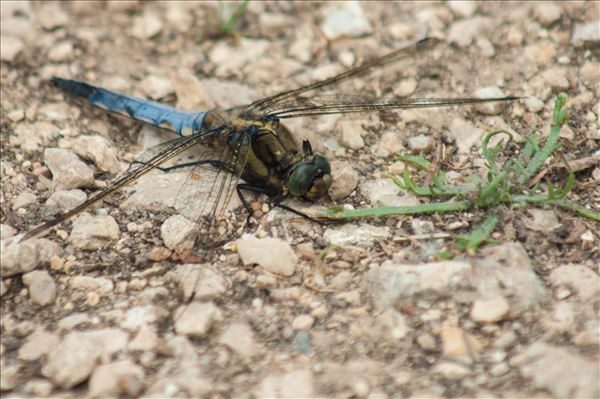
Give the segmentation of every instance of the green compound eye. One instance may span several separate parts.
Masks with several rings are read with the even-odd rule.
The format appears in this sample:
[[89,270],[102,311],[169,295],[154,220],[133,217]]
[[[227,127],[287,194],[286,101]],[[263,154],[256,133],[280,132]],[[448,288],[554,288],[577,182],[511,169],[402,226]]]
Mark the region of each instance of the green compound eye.
[[330,174],[331,170],[330,165],[327,159],[320,155],[315,155],[314,158],[313,163],[317,169],[318,170],[322,172],[322,174]]
[[314,178],[317,169],[315,166],[308,164],[300,164],[292,173],[288,181],[288,189],[291,195],[298,197],[304,195],[310,188]]

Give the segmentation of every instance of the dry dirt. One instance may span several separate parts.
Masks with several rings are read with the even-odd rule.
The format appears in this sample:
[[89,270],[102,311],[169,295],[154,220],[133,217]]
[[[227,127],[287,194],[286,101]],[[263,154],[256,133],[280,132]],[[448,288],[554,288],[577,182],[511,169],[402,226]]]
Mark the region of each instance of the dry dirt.
[[[77,167],[94,172],[92,185],[102,185],[147,147],[172,136],[73,102],[48,83],[52,75],[81,80],[131,95],[150,98],[191,111],[238,105],[323,78],[429,35],[443,40],[436,48],[343,84],[330,92],[369,96],[466,97],[487,86],[528,99],[505,105],[488,116],[471,107],[412,110],[383,114],[289,120],[288,127],[333,161],[339,183],[333,196],[316,204],[295,203],[308,209],[343,204],[359,208],[385,203],[401,205],[427,201],[396,190],[386,175],[403,171],[394,155],[411,152],[432,159],[443,154],[443,166],[456,183],[466,175],[486,173],[479,146],[484,132],[505,127],[523,137],[548,134],[554,96],[563,91],[569,96],[570,120],[561,133],[562,154],[570,160],[599,156],[600,128],[600,6],[598,2],[518,3],[471,2],[251,3],[227,36],[218,31],[219,4],[186,2],[150,3],[116,2],[2,3],[1,125],[2,249],[0,388],[4,397],[146,396],[151,397],[538,397],[600,397],[600,341],[600,231],[598,223],[551,207],[495,209],[501,220],[493,236],[500,244],[444,262],[435,255],[452,248],[452,236],[465,233],[485,219],[486,211],[352,221],[343,225],[319,225],[267,206],[265,197],[253,198],[257,221],[247,225],[243,208],[232,206],[225,246],[187,250],[195,229],[165,209],[181,179],[157,175],[108,199],[86,219],[61,224],[37,244],[9,244],[11,236],[26,231],[48,217],[47,199],[55,191],[58,177],[51,174],[46,148],[70,148],[79,155]],[[591,210],[600,211],[600,167],[597,161],[576,173],[577,182],[569,198]],[[72,147],[79,136],[100,136],[104,140],[84,142],[82,152]],[[565,175],[555,171],[546,177],[557,185],[565,182]],[[89,195],[95,191],[75,177],[74,187]],[[105,158],[81,155],[101,148]]]

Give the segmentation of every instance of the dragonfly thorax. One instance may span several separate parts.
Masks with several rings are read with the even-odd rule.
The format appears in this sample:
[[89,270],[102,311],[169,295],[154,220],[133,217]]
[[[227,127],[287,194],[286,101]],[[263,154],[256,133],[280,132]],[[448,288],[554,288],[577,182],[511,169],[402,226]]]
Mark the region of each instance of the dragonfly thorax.
[[301,150],[289,130],[275,118],[268,117],[240,118],[233,123],[234,129],[247,137],[250,146],[242,177],[246,182],[265,189],[270,196],[279,197],[289,195],[313,201],[324,195],[331,184],[330,166],[328,161],[321,155],[313,153],[310,143],[305,140]]

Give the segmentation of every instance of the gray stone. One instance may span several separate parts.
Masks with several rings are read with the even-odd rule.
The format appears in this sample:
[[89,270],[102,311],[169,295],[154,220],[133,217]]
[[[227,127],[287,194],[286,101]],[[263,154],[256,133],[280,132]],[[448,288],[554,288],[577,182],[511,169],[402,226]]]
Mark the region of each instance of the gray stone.
[[[91,376],[89,383],[89,390],[88,394],[92,397],[118,397],[124,394],[131,394],[132,389],[127,389],[125,387],[140,386],[132,390],[139,394],[143,387],[143,383],[145,375],[143,369],[129,360],[122,360],[101,365],[96,368]],[[137,384],[131,380],[137,381]],[[123,384],[127,382],[128,385]]]
[[80,111],[77,109],[72,109],[67,103],[63,102],[59,102],[55,103],[44,103],[40,106],[39,111],[40,116],[47,120],[54,121],[64,121],[70,119],[75,118],[79,115]]
[[22,40],[18,38],[2,34],[0,38],[0,60],[7,62],[11,62],[15,60],[18,55],[22,52],[25,46]]
[[544,105],[543,101],[542,101],[536,97],[531,97],[525,98],[524,103],[528,111],[536,113],[540,112],[544,107]]
[[[242,38],[235,47],[225,43],[215,45],[209,53],[209,59],[218,66],[214,74],[218,77],[225,77],[234,74],[240,74],[240,71],[247,67],[252,65],[265,54],[268,48],[268,43],[264,40]],[[218,105],[223,106],[219,102]]]
[[19,123],[15,128],[16,139],[22,150],[28,153],[40,151],[42,147],[48,145],[51,138],[60,134],[60,129],[52,123],[45,121],[40,121],[33,123]]
[[347,162],[335,161],[331,163],[332,184],[329,189],[330,198],[334,201],[338,201],[347,197],[356,189],[359,181],[359,176],[355,169]]
[[592,44],[597,44],[600,40],[600,20],[594,20],[580,24],[576,24],[572,35],[571,42],[576,46],[581,46],[587,43]]
[[33,204],[37,203],[37,198],[34,194],[26,192],[19,194],[18,196],[13,199],[13,204],[12,209],[16,211],[17,210],[23,208],[25,208],[30,205]]
[[85,192],[79,189],[74,189],[72,190],[59,190],[54,192],[48,199],[44,205],[50,209],[59,209],[63,212],[66,212],[82,204],[88,198]]
[[177,282],[180,288],[182,295],[182,300],[187,303],[192,297],[196,300],[203,301],[217,299],[228,291],[231,286],[230,280],[219,271],[208,264],[187,264],[177,266],[167,277]]
[[359,2],[352,1],[330,3],[323,9],[324,19],[320,26],[323,33],[328,40],[333,40],[343,37],[358,37],[370,33],[372,29],[371,25]]
[[252,328],[248,324],[241,322],[235,322],[226,327],[219,340],[220,344],[224,345],[243,358],[248,359],[257,354],[260,349],[259,345],[256,342]]
[[192,222],[183,216],[179,215],[173,215],[166,220],[161,226],[161,237],[166,247],[180,253],[187,251],[193,248],[194,244],[199,232],[198,225]]
[[114,150],[103,137],[96,135],[84,135],[74,138],[61,140],[59,144],[62,148],[69,148],[82,158],[91,161],[97,166],[99,170],[114,173],[119,172],[121,168]]
[[4,223],[0,224],[0,240],[5,240],[12,237],[16,234],[17,231],[11,226]]
[[313,317],[309,315],[298,315],[292,322],[292,328],[295,330],[308,330],[311,328],[315,321]]
[[330,244],[341,246],[355,244],[359,244],[371,246],[375,240],[388,238],[390,234],[389,228],[376,226],[364,223],[360,225],[345,224],[340,227],[332,227],[328,228],[323,235],[325,241]]
[[416,340],[417,344],[423,349],[427,351],[435,351],[437,348],[437,344],[435,338],[431,334],[425,333],[420,335],[419,335]]
[[449,131],[449,136],[455,140],[460,154],[468,154],[473,146],[478,146],[481,142],[485,134],[484,130],[476,127],[470,122],[460,117],[456,117],[451,121]]
[[600,386],[597,381],[600,374],[600,366],[597,361],[589,360],[566,349],[539,341],[525,348],[525,349],[511,360],[511,364],[517,367],[523,376],[530,379],[534,387],[547,390],[555,397],[565,398],[570,397],[592,398],[600,396]]
[[21,370],[22,365],[18,364],[11,365],[7,366],[2,363],[2,373],[0,373],[0,390],[4,392],[15,389],[18,385],[19,381],[19,377]]
[[470,17],[476,13],[477,9],[477,2],[468,0],[452,0],[447,2],[447,6],[457,15],[463,17]]
[[315,394],[314,378],[312,372],[307,369],[300,369],[282,374],[278,373],[273,373],[264,378],[255,392],[256,397],[304,398],[313,397]]
[[245,234],[242,238],[238,239],[235,244],[241,260],[244,265],[257,264],[272,273],[289,277],[294,274],[298,258],[289,244],[281,239],[273,238],[269,238],[259,239],[251,235]]
[[39,379],[33,378],[25,383],[23,386],[23,391],[30,393],[39,397],[50,397],[52,392],[53,386],[51,382],[45,379]]
[[392,155],[398,154],[402,151],[403,147],[402,143],[399,136],[398,132],[392,131],[390,132],[386,132],[382,134],[380,139],[376,147],[376,154],[381,157],[386,157]]
[[372,206],[405,206],[418,205],[419,201],[414,195],[403,190],[390,179],[386,179],[370,180],[360,184],[359,189],[360,193],[366,197]]
[[54,45],[49,49],[47,56],[48,60],[52,62],[66,62],[72,60],[74,55],[73,46],[72,42],[64,41],[66,42],[61,42]]
[[43,3],[41,7],[37,8],[35,15],[37,21],[44,29],[49,30],[54,29],[58,27],[67,25],[69,21],[69,16],[63,9],[61,3]]
[[64,189],[72,189],[82,187],[92,187],[95,181],[93,171],[72,152],[70,150],[54,148],[49,148],[44,151],[45,162],[53,176],[53,183],[55,188]]
[[159,317],[159,313],[157,308],[152,305],[143,305],[137,306],[128,309],[124,318],[121,322],[120,325],[124,328],[131,331],[135,331],[143,326],[147,326],[157,321]]
[[410,332],[410,328],[406,323],[404,316],[399,312],[393,309],[389,309],[384,312],[375,318],[375,324],[376,330],[381,339],[395,342],[402,339]]
[[478,300],[473,303],[473,305],[470,316],[473,321],[480,323],[491,323],[499,321],[505,318],[508,314],[510,310],[510,306],[508,302],[505,298],[494,298],[496,299],[484,300]]
[[195,75],[191,69],[183,68],[179,68],[173,75],[171,80],[173,88],[177,97],[177,107],[187,111],[195,111],[199,109],[214,109],[216,105],[206,86]]
[[100,354],[103,359],[108,359],[114,354],[125,350],[128,342],[128,333],[118,328],[106,328],[102,329],[87,331],[81,333],[84,340],[88,340],[97,346]]
[[433,366],[433,372],[439,374],[445,378],[452,380],[460,380],[464,378],[471,373],[470,368],[464,365],[458,363],[447,361],[443,361]]
[[[485,103],[476,104],[475,108],[479,113],[487,115],[497,115],[501,113],[506,104],[505,102],[491,102]],[[499,88],[495,86],[491,86],[489,87],[482,87],[478,89],[474,92],[474,98],[494,98],[505,97],[504,92]]]
[[88,323],[90,320],[90,316],[86,313],[75,313],[61,319],[58,323],[58,330],[64,330],[68,331],[79,325]]
[[524,48],[523,53],[527,59],[536,63],[540,65],[545,65],[553,61],[554,61],[558,51],[555,43],[551,41],[537,41]]
[[398,85],[394,89],[394,95],[401,97],[406,97],[412,95],[416,91],[418,84],[416,79],[412,78],[408,78],[400,81]]
[[73,227],[68,241],[76,248],[86,250],[94,250],[105,247],[118,240],[120,232],[119,227],[114,218],[108,215],[100,215],[94,216],[84,213],[73,222]]
[[407,139],[409,148],[414,151],[421,151],[426,149],[430,146],[431,142],[431,138],[430,136],[421,134],[422,135],[418,135],[412,136]]
[[[570,84],[566,74],[566,70],[562,68],[550,68],[543,72],[541,75],[544,85],[549,85],[555,92],[567,90],[570,86]],[[536,83],[532,83],[532,85],[536,86]]]
[[361,136],[361,134],[364,130],[362,126],[362,121],[358,120],[347,120],[341,119],[336,125],[335,129],[340,132],[341,136],[341,143],[347,148],[354,150],[358,150],[364,147],[364,142]]
[[468,47],[474,40],[474,39],[480,35],[491,26],[493,26],[493,21],[488,17],[476,16],[471,18],[460,20],[452,24],[448,32],[448,40],[459,45],[461,47]]
[[[189,170],[177,170],[167,173],[155,170],[139,178],[132,187],[133,194],[123,203],[123,207],[135,207],[151,211],[162,212],[168,212],[174,209],[189,220],[197,220],[202,216],[207,214],[212,209],[206,205],[212,183],[216,177],[217,173],[213,168],[204,168],[192,180],[188,180]],[[239,198],[235,194],[224,211],[232,210],[241,205]]]
[[477,300],[487,300],[497,298],[506,298],[515,314],[537,305],[545,297],[546,292],[541,282],[533,270],[531,263],[523,247],[517,243],[508,243],[484,249],[478,258],[428,263],[419,265],[397,264],[391,261],[386,261],[379,267],[368,272],[363,279],[363,285],[367,293],[372,297],[379,308],[387,308],[400,299],[407,298],[415,299],[419,297],[438,298],[452,297],[464,303],[471,303]]
[[547,234],[551,233],[554,230],[562,226],[558,219],[557,215],[553,210],[549,210],[539,209],[534,208],[527,211],[533,218],[524,218],[523,221],[526,227],[532,230]]
[[533,15],[536,20],[540,22],[544,26],[549,26],[560,19],[562,11],[560,5],[552,2],[548,2],[544,1],[535,4],[533,11]]
[[162,31],[163,27],[163,23],[161,19],[157,16],[149,12],[145,12],[140,15],[134,18],[132,26],[130,31],[131,35],[138,39],[143,40],[147,40],[157,35]]
[[8,239],[0,241],[0,271],[3,277],[9,277],[16,274],[28,272],[49,263],[51,258],[55,256],[60,257],[62,254],[62,248],[57,244],[47,239],[42,238],[38,239],[33,238],[21,242],[19,241],[22,236],[19,235]]
[[264,12],[259,14],[259,21],[257,26],[260,27],[262,34],[266,37],[276,37],[280,34],[287,32],[288,28],[295,23],[295,19],[291,16],[289,16],[282,14],[270,13]]
[[552,271],[550,275],[550,280],[554,286],[566,286],[574,290],[583,302],[591,301],[600,295],[600,276],[590,268],[582,265],[572,264],[560,266]]
[[150,75],[140,82],[141,89],[145,95],[152,99],[160,99],[165,97],[169,94],[173,92],[173,87],[170,80],[166,78],[161,77],[154,75]]
[[155,330],[143,324],[139,329],[137,334],[129,343],[127,349],[130,351],[151,351],[155,349],[158,343],[158,336]]
[[60,338],[56,335],[45,331],[46,330],[38,330],[27,337],[26,342],[19,348],[18,355],[19,359],[26,361],[35,361],[47,354],[60,342]]
[[23,282],[29,289],[29,295],[32,302],[40,306],[44,306],[53,303],[57,294],[57,287],[52,277],[45,271],[38,271],[36,270],[23,275]]
[[472,364],[478,357],[478,353],[481,348],[481,342],[471,335],[467,333],[462,329],[446,321],[442,327],[440,333],[442,344],[444,358],[456,361],[465,364]]
[[353,274],[347,270],[343,270],[335,275],[331,280],[328,286],[329,289],[335,291],[339,291],[347,289],[352,280]]
[[435,231],[435,227],[432,222],[428,220],[424,220],[417,218],[413,218],[411,222],[411,229],[415,235],[420,235],[433,234]]
[[211,302],[206,303],[192,302],[191,304],[185,305],[183,310],[177,318],[175,325],[175,331],[179,334],[201,337],[206,335],[215,323],[221,321],[223,317],[222,311],[215,305]]
[[62,339],[59,344],[53,347],[48,356],[48,360],[42,369],[42,374],[51,379],[53,383],[64,389],[68,389],[86,380],[91,374],[101,353],[100,349],[92,339],[80,332],[71,332]]
[[100,294],[108,294],[112,292],[114,288],[114,283],[110,280],[106,278],[100,277],[78,276],[74,276],[69,279],[69,288],[77,290],[92,291],[96,292]]

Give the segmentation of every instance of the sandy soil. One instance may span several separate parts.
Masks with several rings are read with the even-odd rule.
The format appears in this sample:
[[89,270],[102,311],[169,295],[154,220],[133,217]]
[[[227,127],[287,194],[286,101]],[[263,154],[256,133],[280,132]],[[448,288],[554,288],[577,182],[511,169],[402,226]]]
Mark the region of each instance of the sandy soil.
[[[291,203],[306,210],[341,204],[358,208],[383,204],[408,205],[426,201],[396,188],[387,176],[405,168],[394,156],[404,152],[439,158],[453,183],[486,171],[480,148],[484,133],[504,127],[519,137],[548,133],[555,94],[566,92],[571,119],[561,132],[562,154],[570,160],[599,156],[600,129],[600,7],[595,2],[521,3],[466,2],[352,3],[251,3],[226,36],[218,26],[226,17],[218,4],[185,2],[147,3],[123,1],[63,3],[2,2],[1,85],[2,252],[0,386],[4,397],[139,397],[538,397],[600,397],[600,289],[599,224],[550,207],[495,209],[501,220],[493,235],[499,243],[445,262],[436,255],[452,248],[452,236],[465,233],[485,219],[486,211],[361,220],[339,225],[317,225],[270,206],[264,197],[251,197],[257,220],[247,226],[243,208],[233,201],[224,223],[226,243],[216,248],[191,247],[199,232],[194,224],[168,208],[188,175],[185,169],[166,176],[158,172],[104,201],[90,213],[56,227],[42,239],[19,244],[10,238],[40,223],[58,210],[77,204],[126,168],[142,151],[173,136],[93,109],[67,98],[47,81],[53,76],[76,79],[194,111],[239,105],[328,76],[429,35],[443,40],[435,47],[333,88],[328,92],[365,96],[466,97],[485,89],[529,98],[488,110],[452,107],[378,114],[295,119],[284,122],[301,139],[307,139],[333,162],[335,185],[329,197],[316,204]],[[576,173],[577,183],[568,197],[591,210],[600,211],[598,158]],[[564,183],[566,174],[554,171],[546,177],[556,184]]]

